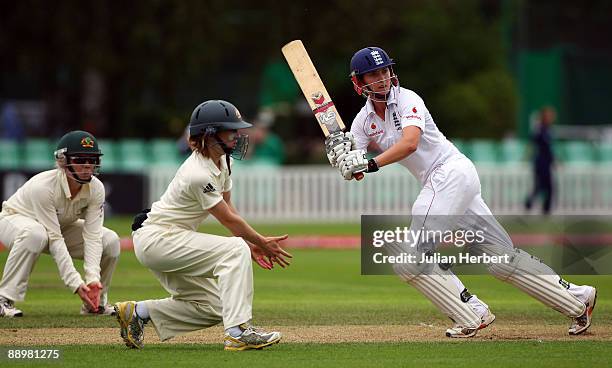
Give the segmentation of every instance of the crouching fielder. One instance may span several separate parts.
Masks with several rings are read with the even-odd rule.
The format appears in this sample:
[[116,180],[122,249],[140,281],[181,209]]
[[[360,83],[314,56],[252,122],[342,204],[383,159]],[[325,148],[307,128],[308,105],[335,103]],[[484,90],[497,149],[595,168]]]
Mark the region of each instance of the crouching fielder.
[[[58,267],[60,275],[66,286],[83,300],[81,315],[109,315],[114,313],[113,307],[107,304],[107,294],[120,252],[119,238],[116,233],[102,226],[105,191],[102,182],[95,177],[99,170],[102,153],[95,138],[89,133],[82,131],[73,131],[60,138],[55,155],[57,168],[37,174],[25,183],[16,193],[3,203],[0,215],[0,241],[10,250],[0,283],[0,317],[21,317],[24,313],[15,307],[14,302],[24,300],[30,274],[41,253],[50,253]],[[72,259],[84,259],[85,281],[74,267]]]
[[[143,348],[144,324],[151,321],[160,339],[164,341],[180,334],[213,326],[223,321],[225,329],[225,350],[259,349],[279,342],[282,334],[254,328],[250,323],[252,315],[253,281],[251,257],[263,268],[271,269],[274,261],[284,267],[291,255],[283,250],[278,244],[288,236],[265,237],[256,232],[240,216],[229,199],[232,186],[230,155],[238,159],[244,158],[248,144],[248,136],[237,133],[239,129],[251,127],[250,123],[243,121],[237,109],[229,102],[212,99],[197,106],[193,112],[189,126],[189,142],[193,152],[180,167],[160,200],[154,203],[148,214],[138,216],[133,226],[134,249],[137,259],[152,271],[170,296],[164,299],[137,302],[129,301],[115,304],[122,337],[128,348]],[[236,237],[226,237],[197,232],[197,228],[211,214]]]
[[[497,278],[511,284],[551,308],[571,318],[572,322],[568,331],[572,335],[581,334],[589,328],[597,293],[594,287],[587,285],[575,285],[562,279],[550,268],[521,250],[514,249],[509,236],[497,222],[482,198],[479,178],[473,163],[456,148],[438,129],[423,101],[415,92],[401,87],[393,69],[394,62],[381,47],[367,47],[355,53],[351,61],[351,77],[355,91],[368,101],[354,119],[350,132],[328,137],[327,149],[331,164],[339,167],[345,179],[350,180],[359,172],[373,173],[383,166],[398,163],[408,169],[423,186],[412,207],[413,222],[411,226],[414,231],[420,229],[451,230],[482,225],[460,223],[477,217],[490,222],[481,228],[487,234],[486,245],[479,245],[479,250],[490,255],[509,255],[512,261],[506,265],[490,264],[488,270]],[[394,270],[408,283],[413,286],[456,324],[445,332],[448,337],[458,338],[474,336],[478,330],[488,326],[495,318],[486,304],[475,295],[471,295],[458,277],[449,268],[435,264],[431,269],[424,270],[418,267],[398,267]],[[371,142],[383,152],[368,161],[365,155],[365,151]]]

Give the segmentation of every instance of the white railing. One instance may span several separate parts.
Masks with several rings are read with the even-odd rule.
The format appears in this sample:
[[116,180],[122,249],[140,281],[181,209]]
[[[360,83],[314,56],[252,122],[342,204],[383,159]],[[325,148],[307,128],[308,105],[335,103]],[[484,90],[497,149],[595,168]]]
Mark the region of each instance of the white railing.
[[[384,168],[382,172],[366,176],[366,180],[345,182],[337,171],[327,166],[294,166],[272,167],[241,166],[236,168],[233,174],[232,200],[243,216],[252,221],[265,222],[359,222],[361,214],[409,214],[412,203],[420,191],[420,186],[408,171],[399,166]],[[554,214],[612,214],[612,167],[600,165],[561,166],[556,172],[556,196]],[[531,168],[527,165],[479,165],[478,169],[484,198],[494,214],[523,214],[525,197],[533,186]],[[149,175],[149,204],[159,198],[174,175],[176,168],[154,168]],[[534,206],[540,209],[540,202]]]

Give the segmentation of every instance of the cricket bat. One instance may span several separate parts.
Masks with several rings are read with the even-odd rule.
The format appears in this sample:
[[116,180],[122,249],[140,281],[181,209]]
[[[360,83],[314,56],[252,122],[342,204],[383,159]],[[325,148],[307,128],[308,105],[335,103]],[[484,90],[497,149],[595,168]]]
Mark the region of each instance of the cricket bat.
[[[345,126],[333,102],[324,85],[301,40],[293,40],[281,48],[282,52],[289,66],[326,138],[332,133],[345,130]],[[361,171],[353,175],[358,180],[364,179],[364,175]]]
[[334,104],[318,74],[301,40],[294,40],[282,47],[282,52],[289,65],[292,72],[312,110],[325,136],[326,137],[335,132],[345,130],[345,126]]

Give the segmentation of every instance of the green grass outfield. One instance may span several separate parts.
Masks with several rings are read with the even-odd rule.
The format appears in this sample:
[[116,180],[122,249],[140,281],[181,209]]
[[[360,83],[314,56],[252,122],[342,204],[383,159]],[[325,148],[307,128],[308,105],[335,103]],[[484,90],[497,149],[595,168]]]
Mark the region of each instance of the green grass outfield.
[[[607,366],[612,359],[612,345],[610,340],[596,340],[596,333],[566,341],[556,341],[544,339],[510,340],[484,338],[462,341],[449,340],[394,343],[283,343],[262,351],[240,352],[222,351],[221,334],[218,343],[208,344],[181,343],[177,344],[157,344],[158,340],[152,330],[147,330],[147,345],[143,351],[129,350],[122,345],[117,330],[115,343],[87,345],[63,345],[51,346],[62,350],[62,366],[195,366],[264,366],[268,367],[321,366],[356,367],[369,366],[421,366],[436,367],[515,366],[554,367]],[[332,326],[340,331],[351,326],[370,325],[429,325],[441,336],[450,323],[413,289],[391,276],[360,276],[359,250],[312,250],[291,250],[296,259],[290,268],[267,271],[255,268],[254,323],[263,326],[286,326]],[[113,318],[79,316],[80,301],[63,286],[51,257],[42,254],[33,272],[26,301],[18,304],[26,316],[19,319],[0,319],[0,328],[6,333],[15,330],[27,333],[27,329],[49,328],[48,333],[53,335],[53,328],[91,328],[92,335],[105,328],[117,328]],[[561,337],[566,337],[569,320],[511,287],[487,275],[461,277],[471,291],[487,302],[498,318],[497,323],[514,324],[518,328],[535,325],[550,326]],[[139,264],[132,252],[123,252],[116,271],[110,296],[111,301],[158,298],[167,296],[149,271]],[[569,276],[569,280],[576,283],[589,283],[598,287],[599,296],[593,326],[612,328],[612,276]],[[30,361],[21,365],[43,366],[48,362]],[[316,229],[303,226],[301,234],[315,233]],[[0,264],[4,265],[8,252],[0,252]],[[110,221],[106,223],[123,235],[127,234]],[[320,232],[336,233],[331,224]],[[278,227],[269,226],[270,233],[278,233]],[[5,364],[6,358],[0,357],[0,364]],[[122,229],[129,228],[122,222]],[[413,331],[408,327],[406,335]]]
[[[54,367],[168,367],[355,367],[451,367],[455,368],[492,367],[559,367],[608,367],[611,355],[609,342],[546,342],[528,341],[506,342],[481,342],[463,341],[443,343],[416,342],[408,344],[385,343],[317,344],[280,344],[268,350],[241,352],[224,352],[217,344],[196,345],[192,344],[147,346],[144,351],[126,350],[122,346],[76,345],[60,347],[62,356],[61,360],[55,362],[25,361],[19,363],[11,362],[11,366]],[[7,360],[0,360],[0,364],[6,364]]]

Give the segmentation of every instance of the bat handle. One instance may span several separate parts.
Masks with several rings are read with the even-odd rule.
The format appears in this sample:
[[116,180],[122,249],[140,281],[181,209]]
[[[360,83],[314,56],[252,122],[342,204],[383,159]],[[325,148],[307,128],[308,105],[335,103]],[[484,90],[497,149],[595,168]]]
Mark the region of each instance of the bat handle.
[[364,179],[365,176],[363,172],[358,172],[360,173],[356,173],[353,175],[356,180],[359,181],[363,179]]

